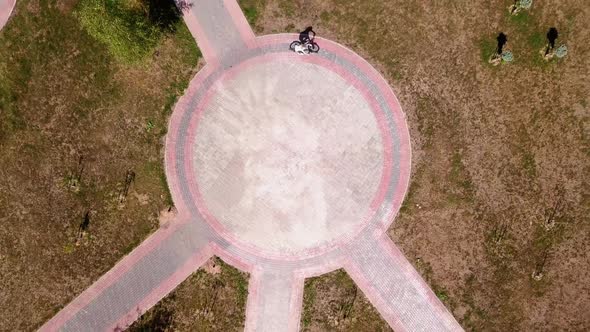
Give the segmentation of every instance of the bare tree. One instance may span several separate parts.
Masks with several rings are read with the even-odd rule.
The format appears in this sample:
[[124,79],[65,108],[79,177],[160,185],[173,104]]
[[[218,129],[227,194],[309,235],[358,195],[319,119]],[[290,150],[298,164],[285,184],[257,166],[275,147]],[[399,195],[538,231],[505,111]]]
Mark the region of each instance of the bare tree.
[[68,182],[69,188],[75,192],[78,192],[80,189],[82,178],[83,173],[85,168],[84,157],[83,155],[80,155],[76,169],[74,173],[69,177]]
[[125,200],[129,192],[132,183],[134,182],[135,178],[135,172],[132,170],[128,170],[125,177],[124,187],[121,190],[119,194],[119,203],[123,203]]
[[540,281],[543,277],[544,270],[547,260],[549,253],[549,248],[545,248],[541,257],[537,262],[535,266],[535,270],[533,271],[532,278],[537,281]]

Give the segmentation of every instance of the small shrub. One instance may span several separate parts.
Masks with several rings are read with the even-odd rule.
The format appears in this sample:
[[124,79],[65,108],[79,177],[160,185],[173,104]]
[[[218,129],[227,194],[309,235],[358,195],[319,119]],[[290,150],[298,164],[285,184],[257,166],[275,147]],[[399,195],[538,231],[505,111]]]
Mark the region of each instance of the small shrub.
[[558,58],[562,58],[566,56],[568,52],[567,47],[566,45],[561,45],[556,49],[555,54]]
[[521,8],[525,9],[529,9],[532,5],[532,0],[519,0],[518,2],[518,6]]
[[518,15],[522,10],[527,10],[531,8],[532,4],[532,0],[515,0],[514,4],[510,6],[509,5],[509,10],[510,14],[514,15]]

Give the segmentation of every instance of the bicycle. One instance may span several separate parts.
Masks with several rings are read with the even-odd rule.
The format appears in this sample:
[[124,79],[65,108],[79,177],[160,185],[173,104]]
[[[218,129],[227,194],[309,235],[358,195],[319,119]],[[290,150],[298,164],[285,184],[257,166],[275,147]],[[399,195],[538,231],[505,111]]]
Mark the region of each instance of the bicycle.
[[314,42],[315,32],[311,31],[307,36],[300,37],[300,40],[293,41],[290,45],[290,49],[295,52],[302,55],[307,55],[311,53],[318,53],[320,49],[319,45]]

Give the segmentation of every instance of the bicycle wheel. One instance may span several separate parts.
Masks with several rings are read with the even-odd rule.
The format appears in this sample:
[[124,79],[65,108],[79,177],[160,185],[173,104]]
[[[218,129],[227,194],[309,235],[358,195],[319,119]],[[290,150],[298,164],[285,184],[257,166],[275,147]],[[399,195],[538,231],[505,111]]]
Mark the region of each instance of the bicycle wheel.
[[301,45],[301,42],[297,41],[293,41],[290,45],[290,49],[294,51],[295,51],[295,47]]
[[309,51],[314,53],[318,53],[320,49],[319,45],[316,43],[313,42],[308,45],[308,47]]

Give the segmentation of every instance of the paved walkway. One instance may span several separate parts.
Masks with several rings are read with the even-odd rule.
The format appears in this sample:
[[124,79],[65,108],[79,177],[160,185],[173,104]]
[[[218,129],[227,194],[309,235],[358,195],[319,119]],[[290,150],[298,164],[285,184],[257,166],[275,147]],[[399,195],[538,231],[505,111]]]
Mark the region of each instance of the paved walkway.
[[16,0],[0,0],[0,30],[4,27],[8,20],[13,10],[16,3]]
[[185,20],[201,49],[207,64],[195,77],[173,112],[166,141],[165,165],[168,183],[179,214],[176,220],[160,229],[42,327],[43,331],[91,331],[124,329],[214,255],[250,274],[246,319],[246,331],[295,331],[299,329],[304,279],[344,267],[386,320],[397,331],[459,331],[463,330],[385,234],[402,203],[409,181],[411,154],[407,125],[398,101],[382,76],[359,56],[337,43],[317,38],[322,51],[310,56],[295,55],[287,46],[297,35],[284,34],[255,37],[235,0],[197,0],[185,14]]

